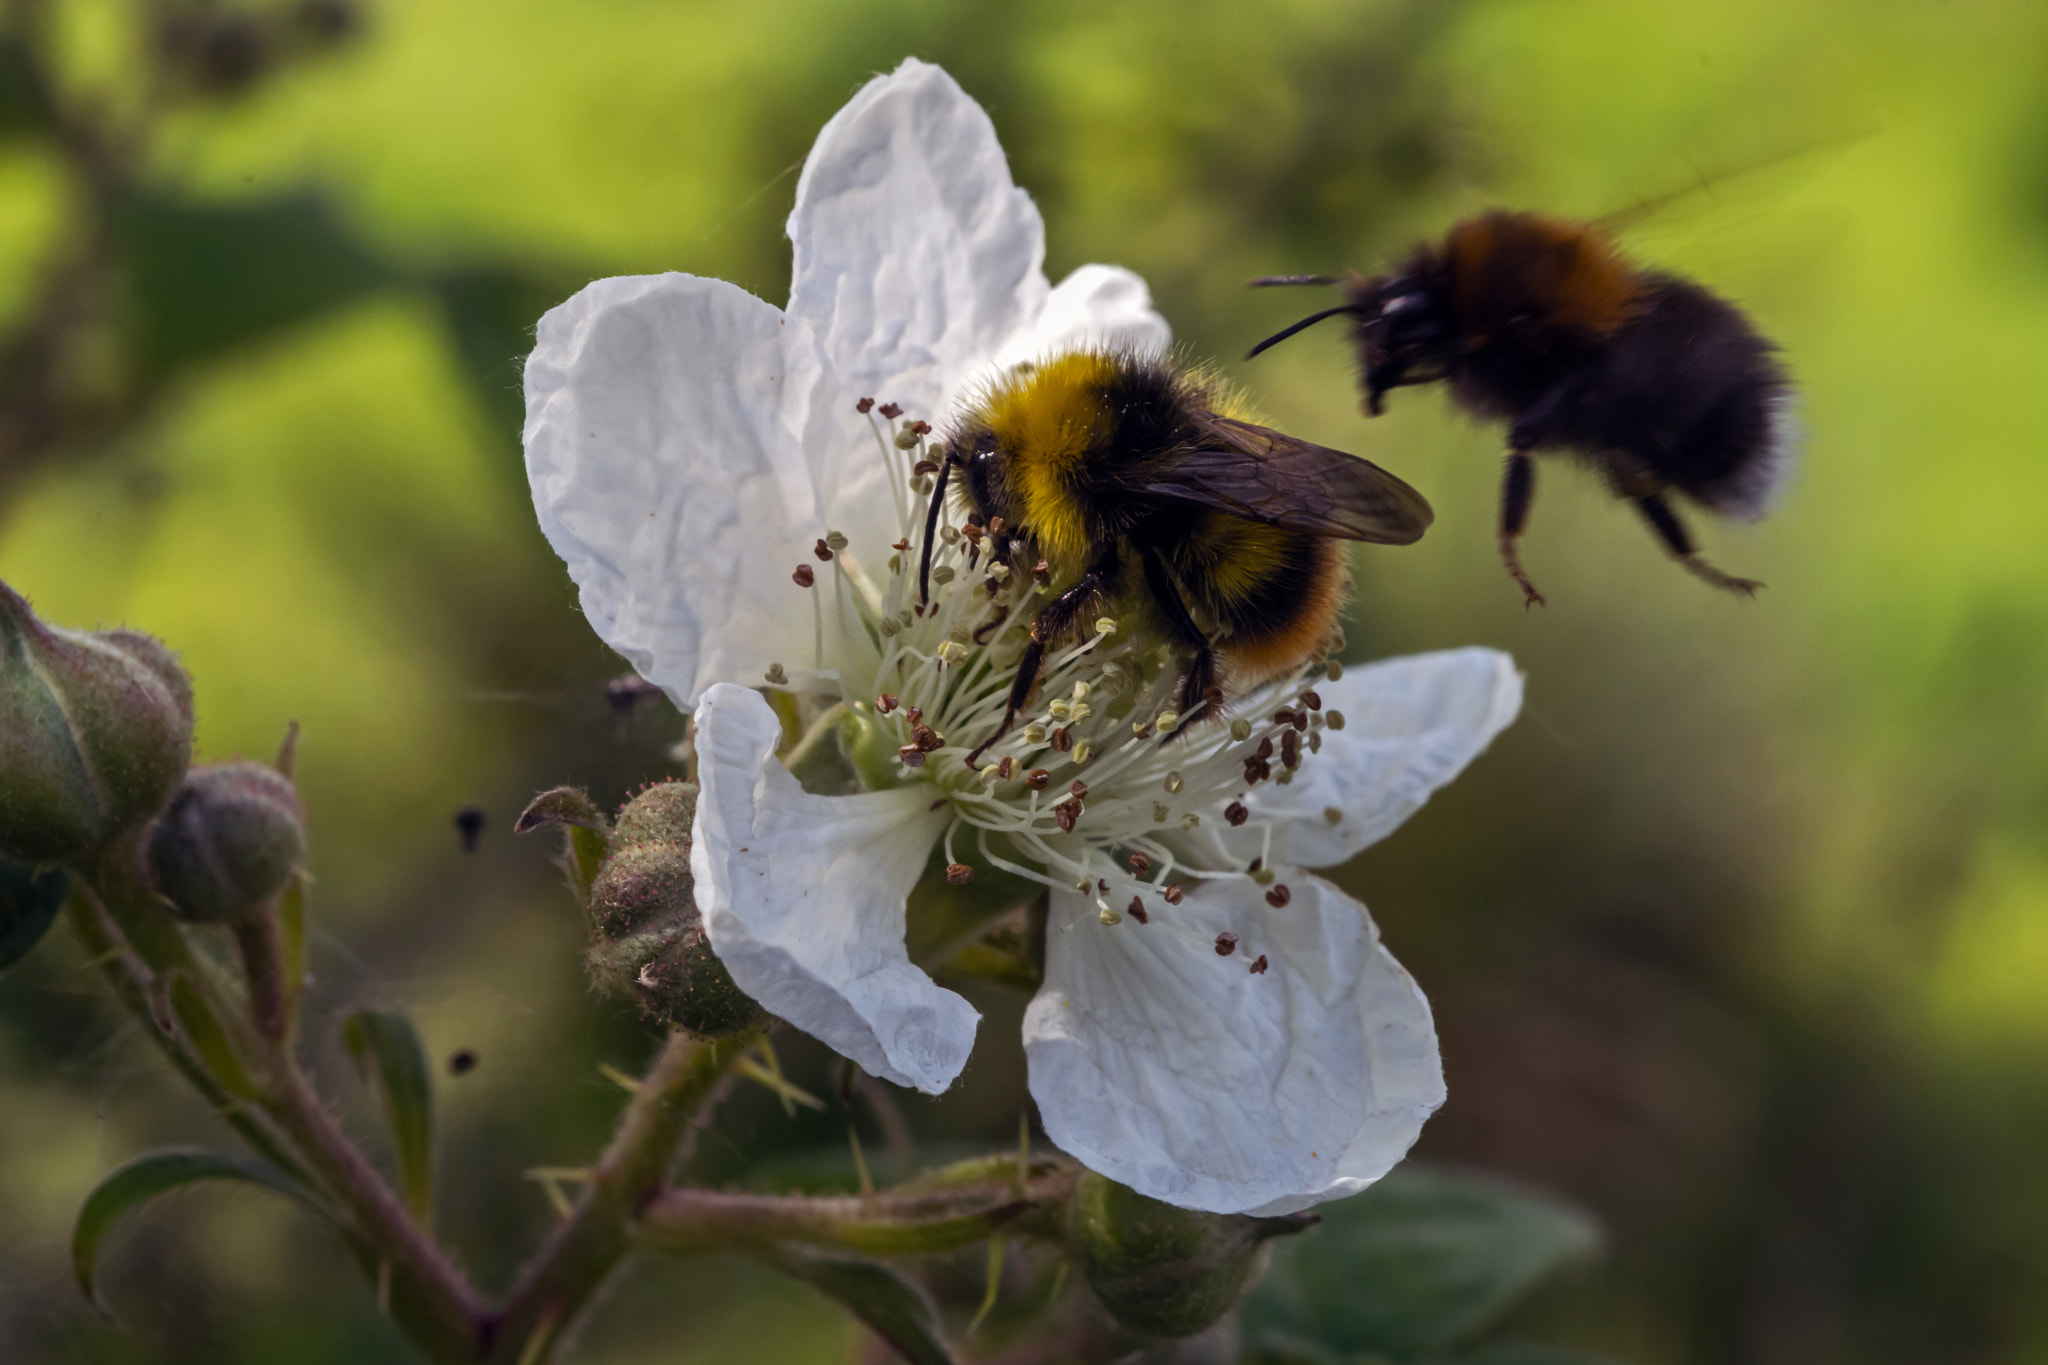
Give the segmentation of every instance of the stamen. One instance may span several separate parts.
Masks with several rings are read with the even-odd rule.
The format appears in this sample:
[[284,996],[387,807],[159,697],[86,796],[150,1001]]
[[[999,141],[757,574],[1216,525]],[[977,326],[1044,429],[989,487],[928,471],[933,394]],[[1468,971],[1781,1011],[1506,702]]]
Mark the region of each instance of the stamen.
[[1219,956],[1228,956],[1233,953],[1239,941],[1238,935],[1228,932],[1222,932],[1217,935],[1214,942],[1215,953]]

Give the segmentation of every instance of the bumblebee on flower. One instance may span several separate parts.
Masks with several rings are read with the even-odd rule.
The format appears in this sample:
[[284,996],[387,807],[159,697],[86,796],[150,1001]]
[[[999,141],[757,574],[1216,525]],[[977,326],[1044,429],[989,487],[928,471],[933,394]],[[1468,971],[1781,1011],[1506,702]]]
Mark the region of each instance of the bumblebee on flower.
[[[1360,1189],[1398,1162],[1444,1094],[1429,1008],[1355,900],[1305,869],[1338,864],[1388,832],[1483,749],[1520,707],[1520,679],[1503,655],[1473,648],[1337,670],[1306,650],[1276,669],[1240,668],[1224,718],[1195,716],[1214,700],[1188,645],[1116,592],[1085,594],[1069,630],[1033,632],[1032,623],[1073,584],[1008,552],[1009,520],[935,495],[963,415],[1022,365],[1161,362],[1169,333],[1136,275],[1095,265],[1048,285],[1037,210],[1012,183],[988,118],[940,69],[912,61],[867,86],[822,131],[800,181],[790,222],[796,275],[786,312],[719,281],[674,275],[600,280],[545,317],[527,374],[526,454],[538,512],[601,636],[694,716],[701,787],[690,863],[707,935],[741,990],[882,1078],[937,1093],[965,1066],[978,1016],[907,958],[904,903],[938,845],[957,878],[972,858],[1043,885],[1049,901],[1045,978],[1024,1019],[1031,1088],[1051,1140],[1088,1165],[1153,1197],[1209,1211],[1283,1213]],[[845,796],[806,791],[779,757],[784,728],[764,693],[802,699],[863,788]]]

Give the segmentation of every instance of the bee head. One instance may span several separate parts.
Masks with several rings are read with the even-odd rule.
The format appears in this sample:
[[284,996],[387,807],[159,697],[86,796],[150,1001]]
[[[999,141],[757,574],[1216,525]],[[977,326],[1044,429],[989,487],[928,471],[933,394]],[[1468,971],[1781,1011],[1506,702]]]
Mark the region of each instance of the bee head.
[[1349,289],[1369,414],[1382,413],[1384,393],[1393,387],[1430,381],[1441,376],[1451,333],[1447,302],[1440,288],[1419,274],[1406,272],[1353,281]]

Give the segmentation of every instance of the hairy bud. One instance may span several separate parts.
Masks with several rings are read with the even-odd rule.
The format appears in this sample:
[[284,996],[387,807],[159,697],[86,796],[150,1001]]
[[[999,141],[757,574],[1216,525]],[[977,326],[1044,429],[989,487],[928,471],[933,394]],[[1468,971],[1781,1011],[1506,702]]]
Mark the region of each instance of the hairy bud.
[[76,632],[50,627],[38,619],[19,595],[0,583],[0,854],[36,863],[67,862],[83,857],[155,815],[169,798],[190,760],[192,699],[189,681],[167,648],[151,637],[130,631]]
[[1263,1245],[1272,1238],[1297,1232],[1320,1221],[1315,1214],[1270,1218],[1212,1214],[1173,1206],[1143,1195],[1091,1171],[1081,1179],[1073,1201],[1069,1230],[1069,1248],[1095,1297],[1121,1327],[1143,1336],[1174,1339],[1196,1335],[1216,1323],[1239,1299],[1258,1265]]
[[196,923],[240,920],[283,890],[307,851],[303,815],[292,782],[274,769],[258,763],[239,762],[196,769],[190,774],[149,836],[148,863],[154,881],[179,917]]
[[762,1019],[761,1007],[739,990],[710,947],[696,906],[690,868],[690,831],[697,792],[694,783],[668,782],[649,787],[621,809],[605,861],[591,884],[589,902],[593,940],[585,960],[594,984],[610,993],[635,1000],[647,1016],[707,1036],[731,1035]]

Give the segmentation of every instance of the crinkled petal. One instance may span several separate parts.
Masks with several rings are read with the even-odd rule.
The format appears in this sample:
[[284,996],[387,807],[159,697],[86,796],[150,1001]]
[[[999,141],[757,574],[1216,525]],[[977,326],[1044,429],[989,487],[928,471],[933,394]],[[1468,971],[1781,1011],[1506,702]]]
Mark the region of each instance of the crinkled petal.
[[962,997],[938,986],[908,960],[904,942],[906,896],[919,877],[947,815],[929,811],[930,793],[921,787],[833,798],[807,794],[776,757],[781,724],[760,694],[727,683],[708,689],[694,714],[700,785],[691,860],[697,902],[712,946],[740,988],[772,1012],[839,1051],[876,1076],[934,1094],[945,1090],[963,1069],[980,1016]]
[[809,328],[725,281],[671,274],[599,280],[544,316],[525,372],[527,468],[541,527],[580,589],[583,609],[600,636],[685,709],[716,679],[758,679],[777,661],[794,675],[816,666],[812,609],[789,577],[824,527],[803,438],[824,385],[824,366]]
[[913,59],[868,83],[821,131],[800,178],[787,229],[795,250],[789,313],[811,323],[843,384],[859,395],[902,403],[912,416],[940,422],[961,384],[1041,314],[1046,301],[1042,220],[1027,194],[1015,186],[992,124],[982,109],[942,69]]
[[1032,325],[1016,335],[998,356],[992,370],[1000,370],[1021,362],[1038,360],[1080,347],[1128,350],[1143,355],[1164,355],[1172,343],[1170,324],[1153,308],[1147,285],[1139,275],[1121,267],[1093,264],[1079,267],[1052,290],[1044,308]]
[[[1342,863],[1393,831],[1482,752],[1517,715],[1524,695],[1522,678],[1508,655],[1492,649],[1472,647],[1390,659],[1364,666],[1348,666],[1340,681],[1317,685],[1325,714],[1339,710],[1347,720],[1343,731],[1323,729],[1321,751],[1306,761],[1291,785],[1263,784],[1247,800],[1257,822],[1273,821],[1273,842],[1266,856],[1274,862],[1324,868]],[[1247,859],[1260,853],[1262,835],[1256,822],[1228,833],[1227,846]]]
[[[1143,1193],[1182,1206],[1220,1212],[1284,1213],[1355,1192],[1385,1174],[1406,1152],[1445,1093],[1430,1009],[1418,987],[1381,944],[1365,907],[1322,879],[1301,872],[1288,879],[1293,899],[1281,910],[1266,905],[1261,889],[1242,881],[1203,883],[1177,907],[1158,907],[1149,924],[1102,925],[1088,896],[1053,892],[1044,985],[1027,1010],[1024,1028],[1030,1087],[1052,1141],[1084,1164]],[[1230,957],[1214,952],[1215,935],[1228,931],[1240,940]],[[1263,953],[1269,969],[1253,975],[1248,968]]]

